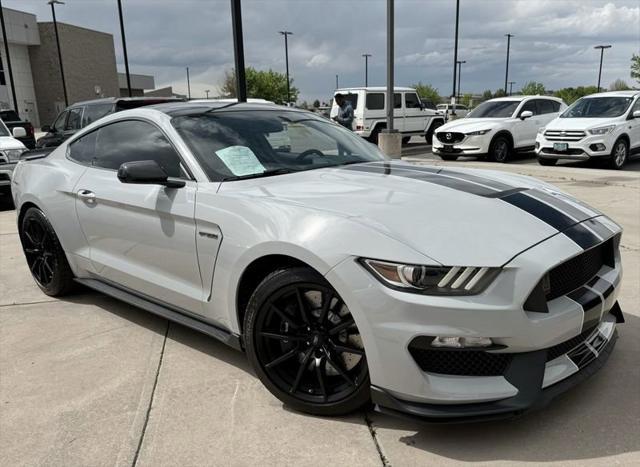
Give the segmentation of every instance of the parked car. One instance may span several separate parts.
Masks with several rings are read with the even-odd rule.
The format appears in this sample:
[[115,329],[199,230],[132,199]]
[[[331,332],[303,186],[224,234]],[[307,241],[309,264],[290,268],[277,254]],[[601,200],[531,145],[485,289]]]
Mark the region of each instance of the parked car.
[[15,127],[10,131],[1,119],[0,121],[0,194],[4,195],[9,194],[11,187],[11,183],[12,173],[16,164],[20,159],[21,156],[27,149],[19,139],[25,136],[26,132],[23,127]]
[[[442,113],[442,114],[447,115],[448,120],[453,114],[453,106],[450,104],[438,104],[436,109]],[[463,118],[470,112],[467,106],[459,104],[456,104],[455,109],[456,114],[457,118]]]
[[452,121],[439,128],[434,139],[432,151],[443,159],[451,161],[455,160],[460,156],[487,156],[490,160],[498,162],[507,162],[514,152],[530,152],[534,150],[536,137],[539,128],[543,127],[557,116],[566,106],[562,100],[554,97],[540,96],[522,96],[491,99],[480,104],[464,118]]
[[36,144],[34,127],[29,121],[21,120],[17,113],[13,110],[0,110],[0,120],[2,120],[10,132],[15,128],[23,128],[25,131],[25,135],[16,139],[20,140],[27,148],[31,149],[35,148]]
[[181,101],[185,99],[173,98],[141,97],[134,97],[130,98],[105,98],[75,103],[59,114],[54,122],[51,126],[46,125],[42,127],[42,131],[47,133],[38,140],[36,146],[39,148],[55,148],[79,130],[107,115],[124,110],[163,103]]
[[[623,315],[617,302],[621,278],[620,244],[621,228],[606,216],[546,183],[516,174],[419,166],[389,160],[374,146],[348,130],[310,112],[278,106],[213,103],[207,106],[185,102],[131,110],[107,116],[76,134],[45,158],[19,162],[13,180],[20,238],[28,265],[39,288],[51,297],[65,294],[75,281],[207,334],[246,352],[257,376],[276,397],[292,408],[314,414],[336,415],[358,410],[371,399],[381,410],[439,421],[507,417],[541,406],[598,370],[611,353]],[[267,135],[286,128],[306,137],[291,135],[292,149],[283,152],[270,145]]]
[[[435,129],[444,124],[444,117],[435,110],[424,105],[414,88],[396,87],[394,91],[394,126],[402,135],[402,142],[406,144],[413,135],[424,136],[430,145]],[[343,94],[346,100],[351,102],[354,112],[353,130],[357,134],[377,144],[380,131],[386,128],[386,87],[362,87],[337,89],[334,94]],[[338,114],[338,106],[333,100],[330,116],[332,118]]]
[[609,168],[621,170],[629,158],[640,153],[640,90],[631,90],[600,93],[581,98],[544,128],[539,129],[536,141],[536,151],[539,163],[543,165],[555,165],[558,160],[585,160],[594,159],[607,161]]

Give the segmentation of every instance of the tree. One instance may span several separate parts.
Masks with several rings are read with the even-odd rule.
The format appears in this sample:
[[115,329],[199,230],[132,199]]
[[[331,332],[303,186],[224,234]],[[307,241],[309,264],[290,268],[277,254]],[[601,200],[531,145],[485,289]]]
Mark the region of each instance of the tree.
[[315,101],[314,99],[313,106],[315,108],[319,108],[320,106],[320,102],[317,98]]
[[472,94],[466,93],[468,94],[464,94],[461,100],[461,103],[467,107],[470,107],[472,103],[473,99],[473,98]]
[[640,83],[640,54],[635,54],[635,52],[632,56],[631,61],[631,69],[630,76],[634,79]]
[[[247,97],[260,98],[272,101],[278,104],[285,104],[287,101],[287,84],[286,75],[270,70],[266,71],[258,70],[248,66],[245,71],[247,90]],[[220,89],[222,94],[226,97],[236,97],[236,82],[235,71],[226,71]],[[290,86],[291,101],[296,102],[300,91],[294,86],[291,78],[289,82]]]
[[482,95],[483,102],[485,100],[487,100],[492,99],[493,97],[492,91],[490,90],[485,90]]
[[493,97],[497,98],[500,97],[505,97],[506,95],[505,90],[501,88],[497,90],[496,91],[493,95]]
[[622,79],[618,79],[616,80],[610,84],[609,89],[609,90],[614,91],[630,90],[631,89],[627,83],[623,80]]
[[566,104],[571,104],[581,97],[599,92],[596,86],[580,86],[576,88],[571,87],[565,88],[558,90],[553,95],[564,100]]
[[441,102],[441,99],[438,90],[429,84],[424,84],[421,82],[413,85],[421,99],[425,101],[428,101],[434,104],[437,104]]
[[543,95],[546,93],[546,89],[542,83],[532,81],[528,82],[522,87],[521,92],[524,95]]

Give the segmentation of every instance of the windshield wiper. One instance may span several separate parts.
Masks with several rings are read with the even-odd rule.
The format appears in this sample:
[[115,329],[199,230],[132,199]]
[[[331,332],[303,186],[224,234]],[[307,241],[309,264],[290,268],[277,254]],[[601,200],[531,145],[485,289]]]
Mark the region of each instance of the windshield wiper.
[[286,168],[277,168],[279,169],[264,170],[266,171],[257,173],[244,175],[224,177],[221,182],[229,181],[244,180],[248,179],[266,177],[275,175],[279,175],[291,173],[297,171],[292,169]]

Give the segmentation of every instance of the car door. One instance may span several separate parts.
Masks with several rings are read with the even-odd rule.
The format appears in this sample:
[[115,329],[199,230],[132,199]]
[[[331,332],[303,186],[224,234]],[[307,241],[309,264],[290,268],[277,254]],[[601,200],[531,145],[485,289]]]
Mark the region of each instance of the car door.
[[[514,147],[519,148],[534,147],[538,128],[542,125],[538,113],[536,99],[532,99],[524,102],[517,114],[518,118],[514,124]],[[533,116],[528,118],[522,119],[521,116],[524,111],[532,111]]]
[[406,125],[405,116],[405,109],[403,103],[404,100],[402,95],[403,93],[396,92],[393,99],[394,105],[393,116],[394,114],[394,128],[401,132],[405,132]]
[[[162,131],[152,123],[140,120],[124,120],[101,127],[88,135],[95,134],[94,152],[88,167],[76,186],[76,209],[80,224],[89,246],[90,261],[97,275],[104,280],[162,303],[195,313],[201,313],[203,291],[196,250],[195,203],[197,184],[189,176],[176,150]],[[171,176],[184,179],[186,184],[183,188],[168,188],[160,185],[126,184],[118,181],[117,170],[123,162],[154,160]]]
[[634,118],[633,113],[640,110],[640,98],[637,98],[629,113],[628,117],[627,126],[627,131],[629,132],[630,144],[630,150],[636,151],[636,153],[640,152],[640,118]]
[[405,132],[423,132],[428,127],[429,117],[425,111],[416,92],[404,92]]

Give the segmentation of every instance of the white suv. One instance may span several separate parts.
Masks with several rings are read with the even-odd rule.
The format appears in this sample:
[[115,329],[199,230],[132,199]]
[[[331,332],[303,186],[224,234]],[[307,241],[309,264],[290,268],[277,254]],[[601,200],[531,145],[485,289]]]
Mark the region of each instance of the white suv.
[[556,117],[566,106],[562,100],[554,97],[540,96],[515,96],[488,100],[479,105],[464,118],[452,121],[439,128],[435,134],[432,151],[445,160],[455,160],[460,156],[487,156],[491,161],[506,162],[514,151],[521,152],[534,151],[537,131]]
[[536,142],[536,151],[540,165],[554,165],[559,159],[578,160],[586,160],[596,158],[607,160],[610,168],[621,169],[630,155],[640,153],[640,90],[599,93],[581,98],[543,129],[539,131]]
[[[427,143],[431,144],[432,137],[435,129],[444,124],[444,116],[436,111],[435,105],[421,100],[415,89],[406,87],[394,87],[394,128],[402,133],[402,140],[405,145],[413,135],[426,137]],[[352,105],[355,117],[352,126],[355,133],[377,144],[379,132],[386,128],[386,87],[338,88],[334,94],[342,94]],[[330,114],[333,119],[338,113],[338,107],[334,99]]]

